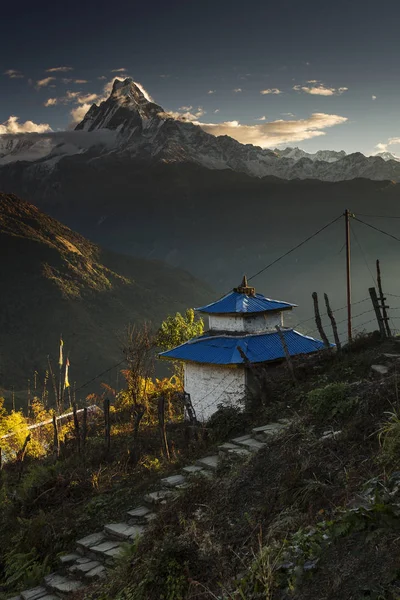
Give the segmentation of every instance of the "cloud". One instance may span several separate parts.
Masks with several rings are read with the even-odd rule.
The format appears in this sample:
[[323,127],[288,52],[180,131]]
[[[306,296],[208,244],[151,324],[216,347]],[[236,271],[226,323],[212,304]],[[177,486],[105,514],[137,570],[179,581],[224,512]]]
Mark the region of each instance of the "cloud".
[[99,94],[94,93],[82,95],[79,94],[72,97],[76,98],[77,102],[80,104],[91,104],[95,102],[99,99]]
[[262,117],[255,119],[261,121],[265,121],[266,120],[266,116],[262,116]]
[[11,79],[17,79],[22,78],[25,76],[17,70],[11,69],[7,69],[3,74],[7,76]]
[[45,87],[47,87],[51,82],[56,80],[56,78],[54,77],[48,77],[46,78],[45,78],[36,82],[36,88],[39,89]]
[[[8,139],[13,139],[17,138],[38,141],[42,139],[50,140],[54,146],[61,144],[73,144],[81,148],[89,148],[98,144],[103,144],[111,146],[115,143],[116,135],[116,131],[106,129],[102,129],[92,132],[71,130],[61,131],[54,131],[50,130],[46,132],[25,132],[20,130],[17,132],[12,131],[4,133],[3,138]],[[17,119],[17,117],[10,117],[10,119]],[[27,124],[19,124],[23,126]]]
[[122,73],[127,71],[127,69],[125,68],[117,68],[119,69],[114,69],[110,72],[114,72],[116,73],[120,72]]
[[73,83],[78,84],[84,84],[88,83],[88,80],[82,79],[76,79],[72,81]]
[[377,96],[376,95],[372,95],[372,100],[376,100],[377,98]]
[[89,104],[84,104],[75,108],[70,111],[70,114],[72,118],[72,124],[76,124],[83,120],[88,110],[90,109],[91,105]]
[[195,122],[206,113],[202,107],[198,107],[196,112],[189,112],[194,108],[191,106],[182,106],[176,111],[170,111],[158,114],[164,118],[173,118],[179,120]]
[[315,137],[326,135],[325,129],[331,127],[345,123],[348,119],[339,115],[320,113],[313,113],[309,118],[296,120],[278,120],[256,125],[243,125],[236,121],[230,121],[216,124],[197,122],[204,130],[216,136],[223,135],[228,135],[241,143],[257,145],[265,148],[284,143],[301,141]]
[[104,76],[100,76],[96,79],[101,80],[106,80],[107,78],[107,77],[103,75]]
[[234,93],[241,93],[243,90],[240,88],[236,88],[232,90]]
[[168,78],[171,76],[168,74],[160,74],[160,76],[159,74],[160,78]]
[[215,93],[217,91],[215,90],[210,90],[206,93],[210,94],[210,95]]
[[277,88],[271,88],[269,89],[265,89],[260,91],[261,96],[262,95],[266,95],[270,94],[277,95],[283,93],[282,91]]
[[379,143],[376,145],[376,149],[381,152],[383,152],[388,151],[389,147],[389,146],[396,145],[400,144],[400,137],[392,137],[394,138],[389,138],[387,142],[385,143]]
[[7,121],[3,122],[0,126],[0,135],[8,134],[31,133],[43,133],[52,131],[49,124],[37,124],[31,121],[27,121],[23,123],[19,123],[19,117],[15,116],[10,116]]
[[219,110],[218,108],[214,110],[214,114],[218,113],[219,111],[220,113],[220,108]]
[[[346,91],[349,91],[347,87],[334,88],[332,87],[327,87],[322,83],[317,84],[319,85],[307,86],[296,85],[292,87],[295,91],[302,92],[312,95],[329,96],[340,95]],[[307,83],[319,83],[315,80],[311,80]]]
[[47,69],[46,72],[52,73],[55,72],[65,72],[72,71],[73,69],[72,67],[66,66],[61,66],[59,67],[55,67]]
[[56,98],[49,98],[44,102],[44,106],[47,107],[54,106],[58,104],[58,99]]

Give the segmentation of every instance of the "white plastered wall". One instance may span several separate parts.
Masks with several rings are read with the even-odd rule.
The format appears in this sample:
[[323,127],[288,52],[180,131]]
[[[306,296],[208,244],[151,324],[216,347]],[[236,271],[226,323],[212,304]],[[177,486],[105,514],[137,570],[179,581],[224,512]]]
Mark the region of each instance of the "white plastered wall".
[[283,313],[279,311],[278,312],[255,314],[246,316],[240,315],[209,315],[209,329],[215,331],[226,331],[252,333],[258,333],[269,330],[274,330],[276,325],[283,326]]
[[245,371],[244,367],[222,367],[217,365],[213,365],[192,363],[185,363],[184,367],[185,375],[185,391],[190,394],[192,403],[199,421],[206,421],[217,409],[220,404],[227,406],[238,405],[245,395]]

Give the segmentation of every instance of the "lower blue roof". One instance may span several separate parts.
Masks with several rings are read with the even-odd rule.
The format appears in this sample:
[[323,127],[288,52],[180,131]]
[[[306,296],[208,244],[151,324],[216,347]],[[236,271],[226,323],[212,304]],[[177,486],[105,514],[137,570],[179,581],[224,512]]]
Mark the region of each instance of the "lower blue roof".
[[[253,363],[267,362],[285,358],[284,352],[278,332],[270,333],[255,334],[240,336],[211,336],[207,333],[202,336],[193,339],[171,350],[159,354],[160,358],[208,364],[231,365],[243,364],[244,361],[237,347],[242,349],[249,361]],[[290,355],[307,354],[325,349],[324,342],[302,334],[292,329],[282,330]]]

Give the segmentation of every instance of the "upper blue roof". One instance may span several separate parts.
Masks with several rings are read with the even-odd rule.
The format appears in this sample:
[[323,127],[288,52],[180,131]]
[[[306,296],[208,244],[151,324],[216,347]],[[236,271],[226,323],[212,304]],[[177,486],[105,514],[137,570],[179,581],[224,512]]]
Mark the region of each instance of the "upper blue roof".
[[[163,352],[158,356],[163,358],[209,364],[230,365],[244,364],[243,359],[238,349],[240,347],[250,362],[254,363],[267,362],[285,358],[284,352],[278,332],[255,334],[240,336],[210,336],[209,333],[191,340],[169,351]],[[304,335],[292,329],[282,330],[290,355],[307,354],[326,348],[322,341]]]
[[203,307],[195,308],[198,312],[221,314],[226,313],[230,314],[239,313],[257,313],[290,309],[296,305],[281,301],[269,299],[261,294],[257,293],[253,295],[233,291],[216,301]]

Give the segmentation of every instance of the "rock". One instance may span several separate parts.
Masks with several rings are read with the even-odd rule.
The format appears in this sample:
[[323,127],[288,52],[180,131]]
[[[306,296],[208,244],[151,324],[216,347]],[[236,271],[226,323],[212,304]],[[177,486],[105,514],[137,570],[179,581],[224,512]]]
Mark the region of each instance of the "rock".
[[56,593],[63,594],[67,594],[75,592],[82,588],[83,584],[78,580],[63,576],[57,573],[53,573],[45,577],[44,581],[47,588]]
[[288,424],[278,422],[276,423],[271,423],[264,426],[257,427],[252,430],[252,432],[255,438],[260,441],[266,441],[272,437],[280,433],[285,430]]
[[378,364],[376,365],[371,365],[371,370],[380,375],[385,375],[389,372],[389,368],[387,366]]
[[219,459],[218,455],[212,455],[200,459],[195,462],[200,466],[204,467],[207,469],[215,470],[217,468],[218,464],[218,459]]
[[48,594],[47,590],[45,587],[39,586],[37,587],[23,591],[20,595],[23,600],[38,600],[42,598]]
[[383,353],[382,356],[389,359],[396,360],[400,360],[400,354],[387,353]]
[[130,525],[126,523],[116,523],[112,524],[105,525],[104,530],[107,534],[115,538],[122,540],[131,540],[143,534],[144,528],[139,525]]
[[342,434],[341,430],[337,430],[339,431],[325,431],[320,439],[320,440],[324,440],[333,438],[335,439],[340,436],[341,432]]
[[163,487],[165,487],[172,488],[180,485],[185,483],[186,482],[186,478],[182,475],[178,474],[179,475],[172,475],[172,476],[161,479],[161,483]]

